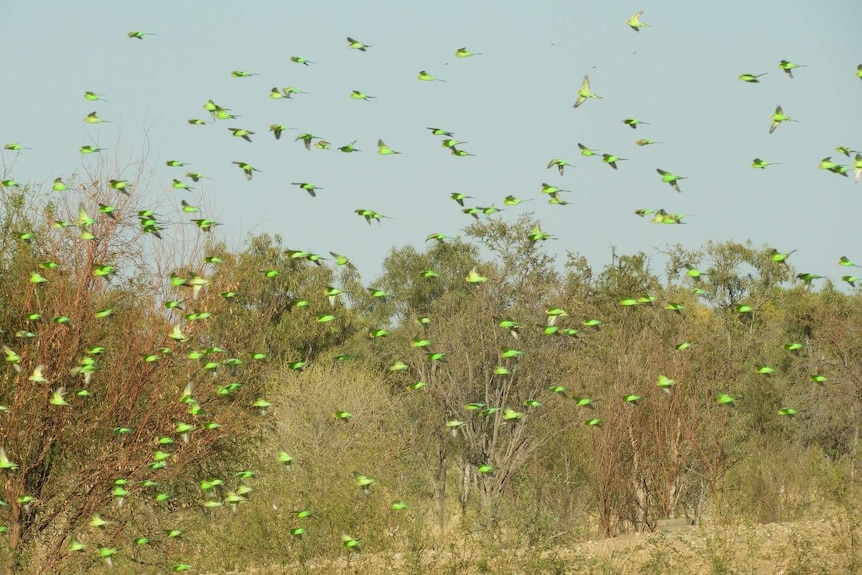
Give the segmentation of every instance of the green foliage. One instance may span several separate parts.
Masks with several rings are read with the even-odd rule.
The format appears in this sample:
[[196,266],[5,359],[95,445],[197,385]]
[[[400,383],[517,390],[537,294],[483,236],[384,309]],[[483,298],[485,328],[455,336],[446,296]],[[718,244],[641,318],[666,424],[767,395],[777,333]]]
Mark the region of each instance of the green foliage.
[[[8,530],[3,560],[10,570],[100,571],[109,552],[118,569],[165,569],[187,561],[202,569],[246,569],[252,564],[294,569],[325,560],[349,566],[368,550],[379,554],[384,568],[434,573],[428,553],[447,553],[447,564],[482,571],[531,569],[535,572],[563,572],[566,567],[554,550],[586,537],[652,531],[660,518],[684,516],[705,520],[785,521],[856,503],[862,403],[862,296],[827,285],[816,291],[768,249],[730,242],[691,251],[670,247],[664,285],[645,254],[612,254],[612,263],[595,273],[585,259],[571,253],[562,274],[535,235],[541,225],[528,213],[513,223],[486,217],[467,227],[463,238],[434,240],[423,248],[392,248],[380,277],[368,283],[345,262],[284,246],[279,236],[257,235],[236,251],[193,225],[154,234],[142,227],[138,196],[69,180],[69,191],[45,196],[27,187],[5,191],[0,212],[0,331],[4,360],[0,370],[1,523]],[[640,572],[664,572],[683,560],[663,545],[641,563]],[[788,558],[787,569],[818,568],[810,550],[802,546]],[[713,542],[712,572],[728,572],[729,546]],[[536,555],[516,565],[503,549],[534,549]],[[856,554],[858,533],[843,538]]]

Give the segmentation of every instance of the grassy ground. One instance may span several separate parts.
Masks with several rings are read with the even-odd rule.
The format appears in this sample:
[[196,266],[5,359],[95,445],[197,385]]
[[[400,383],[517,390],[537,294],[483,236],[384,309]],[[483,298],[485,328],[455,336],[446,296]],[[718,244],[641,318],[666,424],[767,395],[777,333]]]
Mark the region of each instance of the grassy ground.
[[249,574],[264,575],[287,573],[408,573],[433,575],[454,574],[629,574],[709,574],[722,575],[765,574],[798,575],[813,573],[862,574],[862,518],[842,517],[769,524],[699,526],[674,534],[634,534],[608,539],[586,542],[568,547],[555,547],[542,550],[509,550],[463,545],[444,551],[422,551],[413,553],[357,554],[332,561],[313,561],[303,565],[272,566],[242,571]]

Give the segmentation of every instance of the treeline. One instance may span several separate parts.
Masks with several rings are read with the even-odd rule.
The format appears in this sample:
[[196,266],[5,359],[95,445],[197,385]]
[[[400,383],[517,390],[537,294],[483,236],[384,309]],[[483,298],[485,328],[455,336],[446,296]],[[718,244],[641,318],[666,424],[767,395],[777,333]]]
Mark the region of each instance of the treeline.
[[[278,236],[258,235],[237,251],[217,241],[217,223],[197,217],[192,206],[154,210],[106,179],[68,182],[48,194],[22,187],[4,188],[0,212],[0,336],[5,360],[0,369],[0,517],[6,570],[77,573],[111,564],[119,571],[210,569],[302,562],[361,550],[413,552],[447,548],[478,534],[483,541],[534,546],[653,529],[659,518],[781,520],[852,502],[858,465],[862,380],[862,300],[856,287],[847,290],[793,268],[792,259],[770,248],[727,242],[695,249],[668,248],[664,273],[651,269],[645,253],[617,255],[600,271],[574,253],[559,267],[532,213],[513,221],[485,217],[469,226],[462,238],[430,238],[424,249],[392,248],[377,279],[363,278],[345,256],[290,250]],[[824,263],[852,280],[852,261]]]

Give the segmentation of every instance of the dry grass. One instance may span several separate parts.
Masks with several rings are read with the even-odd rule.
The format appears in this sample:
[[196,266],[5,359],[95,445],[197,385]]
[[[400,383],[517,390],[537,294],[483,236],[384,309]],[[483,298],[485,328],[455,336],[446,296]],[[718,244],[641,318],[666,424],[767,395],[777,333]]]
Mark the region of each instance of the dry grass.
[[[490,548],[479,545],[459,543],[444,551],[420,551],[413,553],[357,553],[334,560],[242,570],[249,575],[271,575],[285,573],[409,573],[433,575],[468,574],[596,574],[643,575],[663,573],[733,575],[756,574],[799,575],[810,573],[862,574],[862,552],[860,548],[861,520],[844,512],[829,518],[754,525],[722,525],[694,527],[678,534],[632,534],[616,538],[586,542],[567,547],[554,547],[543,550]],[[239,570],[224,575],[239,575]]]

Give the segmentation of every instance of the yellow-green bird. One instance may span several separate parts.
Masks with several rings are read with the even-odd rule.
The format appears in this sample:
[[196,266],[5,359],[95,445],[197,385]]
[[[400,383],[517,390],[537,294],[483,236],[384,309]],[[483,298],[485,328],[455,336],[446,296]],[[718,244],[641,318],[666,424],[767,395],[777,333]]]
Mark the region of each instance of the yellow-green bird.
[[375,96],[369,96],[358,90],[353,90],[351,93],[350,97],[353,99],[360,99],[368,101],[371,99],[376,98]]
[[100,95],[92,91],[86,91],[84,95],[85,99],[89,101],[102,101],[109,102],[106,100]]
[[108,122],[97,116],[97,112],[93,111],[84,118],[84,122],[92,124],[96,124],[101,123]]
[[788,77],[792,79],[793,75],[792,70],[801,67],[806,67],[806,65],[799,65],[794,63],[787,60],[781,60],[778,65],[779,68],[783,70]]
[[769,129],[769,133],[772,134],[781,123],[785,122],[796,121],[790,117],[784,114],[781,106],[779,104],[776,108],[774,113],[770,116],[773,121]]
[[250,136],[255,134],[255,132],[247,130],[240,128],[227,128],[232,132],[232,136],[242,138],[248,142],[252,142]]
[[640,21],[640,17],[643,15],[644,11],[639,11],[626,21],[626,24],[636,32],[639,32],[641,28],[650,27],[650,25],[646,23]]
[[390,148],[384,143],[382,139],[378,139],[378,154],[383,155],[388,155],[401,154],[401,152],[395,151]]
[[741,81],[748,83],[759,83],[759,78],[767,74],[765,73],[759,74],[744,73],[738,76],[738,78]]
[[592,93],[590,88],[588,75],[585,75],[583,79],[582,86],[578,92],[579,97],[572,107],[577,108],[583,104],[587,99],[598,99],[602,97]]
[[859,64],[857,67],[855,75],[861,80],[862,80],[862,64]]
[[564,175],[564,170],[566,166],[570,166],[574,167],[572,164],[564,160],[554,158],[548,163],[547,168],[548,170],[554,166],[558,168],[560,175]]
[[462,47],[455,51],[455,56],[459,58],[464,58],[473,56],[478,55],[483,55],[480,53],[472,52],[465,47]]
[[444,82],[446,81],[435,77],[424,70],[421,70],[418,75],[418,79],[421,81],[439,81]]
[[781,163],[775,163],[766,161],[759,158],[755,158],[752,162],[751,167],[757,169],[764,169],[770,165],[781,165]]
[[137,39],[141,40],[145,37],[143,36],[157,35],[153,33],[149,33],[138,31],[131,31],[127,33],[128,38],[133,39]]
[[350,37],[347,37],[348,47],[351,49],[356,49],[365,52],[367,48],[373,47],[358,41]]

